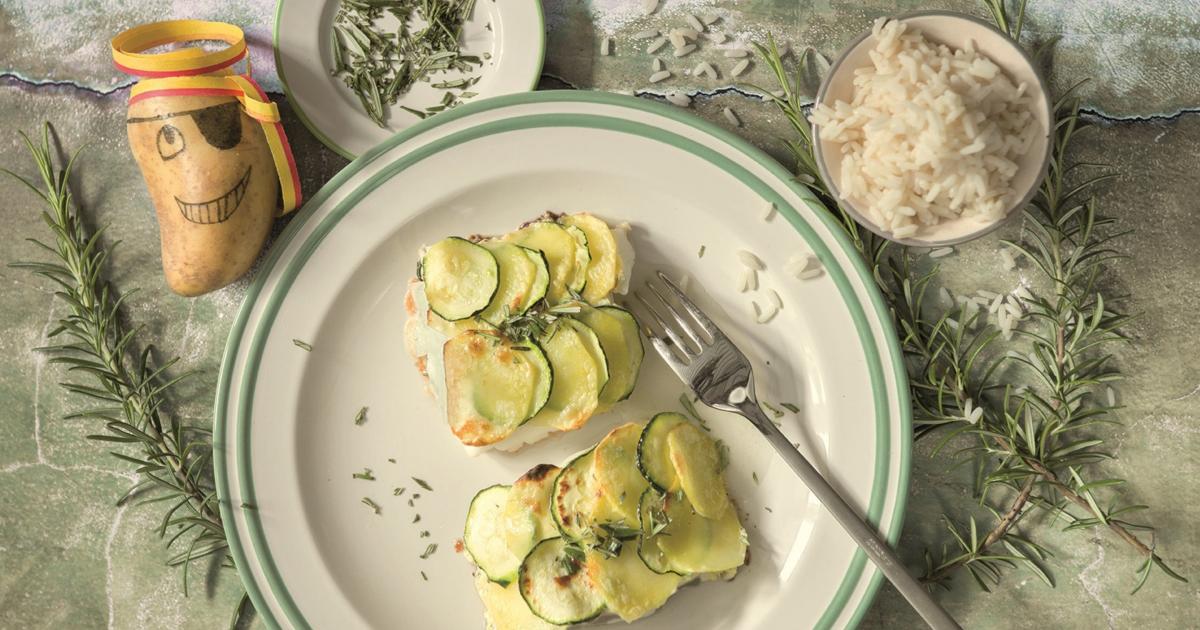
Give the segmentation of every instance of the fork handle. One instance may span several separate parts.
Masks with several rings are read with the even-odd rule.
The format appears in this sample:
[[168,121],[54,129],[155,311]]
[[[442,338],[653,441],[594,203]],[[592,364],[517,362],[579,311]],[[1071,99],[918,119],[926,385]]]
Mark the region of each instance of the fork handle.
[[844,529],[933,630],[960,630],[960,626],[931,596],[928,590],[909,574],[888,544],[837,492],[828,482],[765,415],[752,399],[735,406],[739,411],[750,420]]

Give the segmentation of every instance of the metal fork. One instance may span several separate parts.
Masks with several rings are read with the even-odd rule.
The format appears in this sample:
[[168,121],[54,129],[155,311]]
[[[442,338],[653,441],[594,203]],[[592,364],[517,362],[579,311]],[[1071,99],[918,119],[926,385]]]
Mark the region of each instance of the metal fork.
[[[858,515],[826,480],[763,413],[756,398],[753,371],[747,358],[713,322],[660,270],[657,275],[668,288],[674,300],[669,299],[650,281],[645,286],[658,300],[658,309],[638,293],[633,294],[664,332],[665,338],[644,327],[646,335],[657,351],[676,374],[710,407],[740,414],[751,422],[883,573],[929,625],[936,630],[958,629],[959,625],[932,598],[926,588],[908,573],[882,537]],[[679,304],[691,318],[683,316],[672,302]],[[659,315],[661,307],[668,316]]]

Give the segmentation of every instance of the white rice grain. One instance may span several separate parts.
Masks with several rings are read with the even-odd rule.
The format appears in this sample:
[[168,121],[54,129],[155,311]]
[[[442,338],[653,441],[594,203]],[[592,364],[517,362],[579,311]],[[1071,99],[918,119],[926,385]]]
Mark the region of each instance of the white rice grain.
[[690,27],[698,32],[704,32],[706,29],[706,25],[698,18],[694,15],[689,14],[685,18]]
[[693,68],[693,76],[699,76],[703,75],[715,80],[718,78],[715,70],[712,65],[705,61],[702,61]]
[[668,41],[666,37],[659,37],[651,42],[648,46],[646,50],[646,54],[653,54],[655,53],[666,45]]
[[651,83],[657,83],[671,77],[672,73],[667,70],[662,70],[652,74],[647,80]]
[[744,267],[756,270],[764,270],[766,267],[762,260],[753,253],[745,249],[736,251],[737,257]]
[[[779,308],[773,304],[767,306],[765,310],[762,310],[756,318],[756,322],[760,324],[765,324],[770,322],[779,312]],[[756,311],[759,310],[756,303]]]
[[723,44],[727,39],[727,35],[723,32],[719,31],[716,31],[705,34],[708,39],[716,44]]
[[668,38],[672,46],[676,49],[682,48],[688,44],[687,41],[681,33],[677,30],[673,30],[668,34]]
[[660,30],[644,30],[633,34],[631,38],[640,40],[656,38],[660,35]]
[[600,49],[600,54],[603,56],[610,56],[613,41],[611,37],[606,37],[602,39]]
[[688,44],[683,47],[677,49],[673,52],[674,57],[679,58],[683,57],[695,51],[698,47],[694,44]]
[[929,258],[935,259],[947,256],[953,253],[955,250],[951,247],[941,247],[933,250],[929,252]]
[[732,126],[737,127],[741,127],[741,122],[736,113],[732,109],[728,107],[724,107],[722,111],[725,118]]
[[1010,250],[1006,248],[1000,249],[999,256],[1002,270],[1009,271],[1015,269],[1016,265],[1016,262]]
[[768,202],[763,208],[760,216],[763,221],[769,222],[773,218],[776,213],[776,207],[774,203]]
[[741,293],[745,293],[750,290],[752,278],[755,274],[754,270],[744,268],[740,277],[738,285],[738,291]]
[[750,67],[750,60],[744,59],[734,66],[730,73],[734,77],[740,76],[743,73]]
[[743,58],[748,56],[748,51],[744,49],[740,48],[730,49],[724,52],[724,56],[727,58]]
[[646,15],[650,15],[654,13],[658,10],[659,4],[659,0],[642,0],[641,6],[642,8],[642,12]]
[[1106,399],[1108,407],[1116,407],[1116,395],[1115,390],[1110,386],[1106,386]]
[[807,280],[814,279],[824,274],[823,269],[819,268],[812,268],[801,272],[796,275],[797,279],[802,280]]
[[689,107],[691,104],[691,98],[685,94],[677,91],[672,91],[665,95],[666,100],[672,104],[681,107]]
[[781,298],[775,290],[771,289],[767,291],[768,297],[775,308],[779,310],[783,310],[783,303]]
[[655,57],[652,62],[652,72],[659,72],[665,69],[664,63],[661,58]]
[[700,18],[704,25],[711,25],[715,23],[721,19],[719,15],[712,13],[708,13],[701,16]]
[[979,289],[976,293],[979,296],[988,300],[992,300],[996,298],[999,294],[995,292],[983,289]]
[[757,291],[759,287],[759,279],[758,272],[752,269],[748,269],[750,272],[748,280],[748,289],[751,291]]

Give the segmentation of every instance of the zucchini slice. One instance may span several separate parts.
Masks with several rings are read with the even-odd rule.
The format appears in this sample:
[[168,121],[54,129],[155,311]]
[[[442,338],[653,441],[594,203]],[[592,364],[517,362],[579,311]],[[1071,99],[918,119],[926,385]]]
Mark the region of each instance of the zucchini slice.
[[521,595],[532,612],[549,623],[563,625],[581,623],[598,617],[605,609],[604,599],[594,587],[584,569],[583,551],[573,546],[574,554],[566,550],[568,543],[560,537],[539,542],[520,564],[518,583]]
[[487,248],[458,237],[448,237],[428,247],[421,261],[421,276],[425,283],[426,294],[431,310],[449,322],[469,318],[488,307],[499,286],[499,266],[495,257]]
[[746,538],[735,509],[728,509],[720,519],[706,519],[698,514],[682,492],[673,492],[665,496],[663,507],[668,523],[653,540],[661,551],[665,564],[678,573],[688,574],[721,572],[736,568],[745,563]]
[[506,317],[523,313],[545,295],[549,279],[545,261],[540,252],[502,241],[486,241],[480,245],[493,254],[498,264],[499,272],[498,287],[492,299],[485,309],[478,314],[478,318],[492,325],[498,326]]
[[590,251],[588,247],[587,233],[573,225],[564,225],[565,230],[574,238],[577,244],[576,257],[573,277],[569,279],[567,286],[573,293],[580,294],[585,290],[588,277],[587,271],[590,264]]
[[602,439],[595,449],[593,469],[594,479],[611,508],[624,522],[635,523],[639,521],[638,504],[642,494],[650,486],[637,469],[637,445],[644,425],[633,423],[628,423],[613,430]]
[[590,541],[595,537],[591,532],[595,512],[596,496],[593,483],[594,449],[578,456],[561,469],[554,481],[550,504],[554,521],[563,538],[572,541]]
[[600,404],[606,407],[627,399],[634,390],[644,356],[644,350],[637,321],[629,311],[619,307],[606,305],[598,308],[581,307],[581,311],[574,316],[594,331],[604,352],[609,372],[609,379],[600,393]]
[[638,469],[650,484],[661,492],[670,492],[679,488],[678,476],[668,456],[667,434],[676,427],[687,422],[685,417],[677,413],[663,412],[653,417],[643,430],[638,443],[637,454]]
[[651,487],[644,491],[639,501],[639,525],[642,533],[639,538],[637,550],[640,558],[647,568],[655,573],[681,575],[671,567],[668,560],[658,545],[658,534],[662,532],[669,523],[669,518],[666,513],[666,495]]
[[578,291],[583,288],[582,284],[586,279],[586,271],[589,259],[585,236],[577,228],[570,232],[568,227],[549,221],[537,221],[505,236],[505,240],[539,251],[544,255],[549,267],[549,284],[546,299],[553,305],[570,298],[570,291]]
[[541,349],[532,341],[513,342],[487,332],[470,330],[458,334],[445,343],[443,350],[448,419],[453,433],[463,443],[472,446],[482,446],[502,440],[544,407],[552,389],[553,375],[552,369]]
[[698,514],[709,519],[720,519],[730,506],[717,445],[712,438],[690,423],[686,423],[677,426],[667,434],[667,453],[676,473],[681,488]]
[[[501,516],[510,494],[510,486],[495,485],[479,491],[471,501],[465,525],[463,543],[472,561],[490,580],[503,586],[515,580],[523,557],[535,545],[532,536],[522,544],[520,553],[508,544],[507,523]],[[535,518],[528,512],[525,517],[531,524]]]
[[662,574],[651,571],[639,558],[634,541],[626,541],[616,557],[609,557],[593,549],[586,552],[586,572],[596,590],[600,593],[608,610],[616,614],[626,622],[632,622],[649,614],[661,607],[676,591],[680,584],[680,576],[673,574]]
[[621,261],[617,251],[617,243],[609,226],[602,220],[588,213],[580,213],[561,217],[560,222],[578,229],[584,233],[590,258],[586,271],[586,284],[583,289],[582,296],[588,303],[596,303],[608,299],[615,288],[621,271]]
[[565,627],[549,623],[533,614],[522,597],[518,587],[515,583],[502,586],[489,580],[484,572],[478,571],[475,577],[476,589],[484,605],[487,630],[553,630]]
[[517,555],[523,557],[532,547],[534,543],[560,535],[550,510],[550,501],[555,479],[560,471],[558,467],[545,464],[539,464],[527,472],[513,484],[502,512],[501,517],[504,522],[503,534],[509,547]]
[[564,431],[578,429],[594,414],[599,405],[599,394],[607,380],[607,365],[602,349],[594,332],[583,324],[568,318],[564,318],[557,321],[540,342],[552,367],[554,376],[549,398],[539,416],[539,421],[543,421],[553,428]]

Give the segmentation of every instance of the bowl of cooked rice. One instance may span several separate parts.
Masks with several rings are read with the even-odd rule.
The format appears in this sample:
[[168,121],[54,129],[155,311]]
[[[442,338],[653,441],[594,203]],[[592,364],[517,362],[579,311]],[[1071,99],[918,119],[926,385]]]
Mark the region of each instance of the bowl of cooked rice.
[[942,12],[924,12],[877,20],[872,29],[850,44],[830,67],[810,115],[814,133],[814,149],[820,173],[841,206],[866,228],[890,240],[914,246],[942,246],[965,242],[990,232],[1030,203],[1050,164],[1053,109],[1046,83],[1033,62],[1016,42],[987,23],[966,15]]

